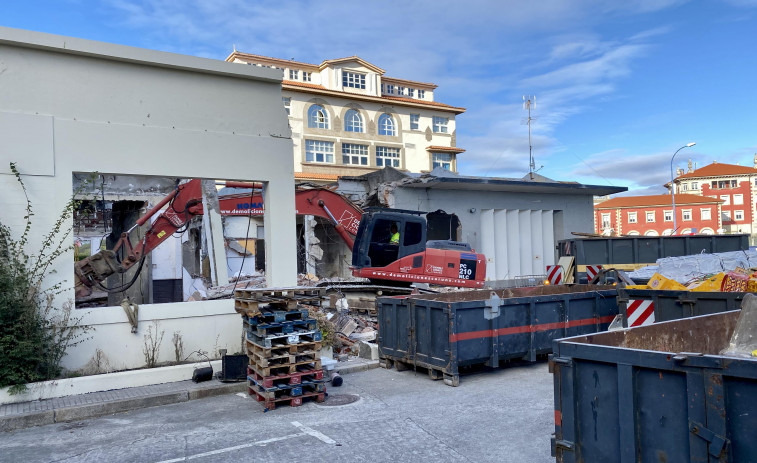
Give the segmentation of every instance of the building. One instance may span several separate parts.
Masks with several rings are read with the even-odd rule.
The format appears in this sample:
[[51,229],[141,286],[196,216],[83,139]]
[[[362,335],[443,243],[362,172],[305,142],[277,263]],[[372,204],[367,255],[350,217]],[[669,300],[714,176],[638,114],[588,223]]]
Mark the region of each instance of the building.
[[557,263],[557,241],[573,237],[572,232],[592,232],[593,197],[626,191],[626,187],[599,186],[551,180],[537,174],[520,179],[464,176],[439,170],[421,175],[386,170],[357,177],[343,177],[339,179],[339,192],[364,205],[427,211],[428,233],[427,239],[452,239],[466,242],[487,257],[486,280],[491,281],[513,280],[520,277],[545,274],[546,266]]
[[[595,205],[595,232],[604,235],[632,235],[663,236],[670,235],[673,230],[673,211],[671,195],[650,195],[646,196],[630,196],[613,198]],[[690,194],[675,194],[677,234],[715,234],[721,227],[721,199],[706,197]]]
[[[269,286],[290,286],[296,284],[295,213],[290,140],[276,135],[290,131],[280,107],[281,76],[277,72],[188,56],[15,29],[0,27],[0,55],[2,59],[2,90],[0,96],[0,187],[4,193],[0,219],[16,238],[24,233],[27,199],[33,206],[32,228],[28,232],[27,254],[37,254],[51,231],[61,229],[61,257],[49,260],[43,288],[61,285],[56,292],[55,309],[64,308],[74,294],[73,218],[60,219],[74,192],[75,175],[95,171],[111,176],[142,176],[247,180],[263,182],[267,201],[265,212],[266,275]],[[228,300],[202,300],[167,304],[144,304],[139,306],[139,325],[134,332],[121,305],[78,311],[71,317],[94,329],[68,349],[61,366],[71,371],[85,368],[96,352],[115,370],[139,368],[145,364],[143,349],[148,329],[165,331],[167,343],[172,333],[181,332],[187,352],[201,350],[216,358],[218,349],[238,350],[243,333],[238,315]],[[215,282],[228,282],[223,236],[217,233],[205,238],[208,271]],[[175,361],[174,352],[163,345],[157,362]],[[15,161],[27,190],[22,190],[8,166]],[[220,224],[222,220],[217,212],[207,207],[202,219]]]
[[[692,169],[691,162],[686,174],[680,168],[674,181],[677,193],[692,194],[722,199],[721,216],[722,227],[724,233],[757,233],[757,214],[755,214],[755,200],[757,196],[757,155],[755,155],[754,167],[719,163],[715,162],[699,169]],[[670,183],[666,183],[666,187],[670,188]]]
[[226,60],[232,62],[277,69],[283,73],[282,94],[283,106],[288,116],[292,133],[295,179],[301,181],[332,182],[342,175],[357,176],[388,166],[410,172],[427,172],[438,166],[457,172],[457,156],[466,150],[457,147],[455,117],[466,109],[437,102],[434,98],[435,84],[387,77],[384,70],[356,56],[324,61],[320,64],[311,64],[244,53],[235,50]]

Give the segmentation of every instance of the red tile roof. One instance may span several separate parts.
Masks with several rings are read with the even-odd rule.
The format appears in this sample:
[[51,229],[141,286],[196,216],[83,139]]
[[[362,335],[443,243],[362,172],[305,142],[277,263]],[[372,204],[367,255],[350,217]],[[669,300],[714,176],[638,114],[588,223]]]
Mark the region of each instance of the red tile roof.
[[743,166],[731,164],[717,163],[713,163],[680,176],[676,179],[709,177],[718,177],[732,175],[743,175],[748,174],[757,175],[757,169],[753,167]]
[[[628,196],[616,197],[595,205],[595,209],[609,209],[635,207],[668,206],[672,204],[672,199],[670,194],[664,195]],[[716,204],[723,202],[721,199],[714,198],[696,195],[684,194],[675,194],[676,205]]]
[[396,101],[421,104],[443,107],[464,112],[467,109],[460,107],[454,107],[440,102],[430,101],[400,97],[388,96],[383,96],[380,98]]
[[281,84],[285,85],[308,88],[322,90],[327,90],[324,86],[315,84],[295,81],[287,80],[283,80]]
[[461,148],[455,147],[432,146],[428,146],[425,151],[439,152],[443,152],[462,153],[466,151],[466,150]]

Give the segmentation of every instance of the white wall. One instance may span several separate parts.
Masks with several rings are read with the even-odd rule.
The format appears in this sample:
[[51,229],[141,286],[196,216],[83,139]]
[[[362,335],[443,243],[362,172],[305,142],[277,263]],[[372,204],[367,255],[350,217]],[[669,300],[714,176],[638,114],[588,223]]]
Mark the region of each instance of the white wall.
[[[0,188],[3,192],[0,220],[18,235],[23,231],[26,199],[9,169],[9,161],[17,162],[35,213],[29,251],[34,252],[43,235],[50,230],[72,193],[72,173],[95,171],[102,173],[261,181],[266,183],[266,230],[267,281],[273,286],[296,285],[295,225],[292,150],[289,126],[281,106],[281,71],[0,27],[0,137]],[[228,341],[240,333],[229,334],[236,318],[228,301],[142,306],[146,317],[160,317],[162,309],[175,314],[204,309],[209,319],[197,318],[204,350],[211,350],[218,334]],[[111,320],[89,340],[64,360],[65,366],[75,368],[97,348],[110,347],[116,332],[129,331],[111,327],[117,319],[126,320],[121,308],[112,308],[98,316]],[[65,280],[69,287],[61,298],[73,298],[73,255],[68,253],[50,267],[57,272],[49,283]],[[143,365],[137,337],[113,351],[130,367]],[[181,321],[166,323],[166,332],[176,329],[194,330]],[[222,248],[216,258],[225,259]],[[72,244],[70,236],[63,245]]]

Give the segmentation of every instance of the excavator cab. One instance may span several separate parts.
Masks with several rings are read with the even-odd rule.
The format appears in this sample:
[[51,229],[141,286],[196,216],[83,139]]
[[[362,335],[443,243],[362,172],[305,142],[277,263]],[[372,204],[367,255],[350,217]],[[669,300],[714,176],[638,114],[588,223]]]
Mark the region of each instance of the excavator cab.
[[[481,254],[476,254],[467,243],[445,240],[437,240],[427,241],[427,225],[424,212],[393,209],[371,209],[364,212],[359,225],[353,249],[352,272],[354,276],[368,278],[374,281],[385,283],[404,283],[423,282],[442,285],[477,288],[482,287],[485,276],[485,257]],[[398,239],[391,239],[395,233],[399,234]]]
[[[356,267],[384,267],[403,257],[424,251],[426,242],[426,220],[417,211],[402,211],[394,210],[390,212],[368,210],[363,215],[353,249],[352,265]],[[392,242],[393,228],[395,226],[400,238],[396,243]]]

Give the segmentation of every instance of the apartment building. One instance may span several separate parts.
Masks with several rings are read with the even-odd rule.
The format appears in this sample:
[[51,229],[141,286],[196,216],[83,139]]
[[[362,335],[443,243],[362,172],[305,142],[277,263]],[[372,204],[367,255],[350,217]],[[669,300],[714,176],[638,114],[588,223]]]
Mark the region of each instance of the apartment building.
[[[692,194],[716,198],[722,200],[721,211],[721,218],[723,233],[757,233],[757,215],[755,210],[757,195],[757,155],[755,155],[754,167],[720,163],[715,162],[698,169],[692,169],[690,161],[687,173],[680,168],[674,181],[676,192],[686,194]],[[670,182],[665,185],[670,190]]]
[[230,62],[280,69],[285,77],[282,86],[282,105],[288,116],[292,133],[295,179],[299,181],[324,182],[335,181],[337,177],[361,175],[388,166],[411,172],[427,172],[437,167],[457,172],[457,156],[466,150],[457,147],[455,117],[464,112],[464,108],[448,105],[434,100],[435,84],[388,77],[383,69],[356,56],[326,60],[318,65],[239,52],[235,50],[226,60]]
[[[648,195],[644,196],[617,197],[595,205],[595,232],[609,236],[631,235],[658,236],[667,236],[673,232],[673,211],[671,195]],[[690,194],[675,194],[676,207],[675,212],[676,218],[677,234],[716,234],[721,228],[721,205],[724,200]]]

